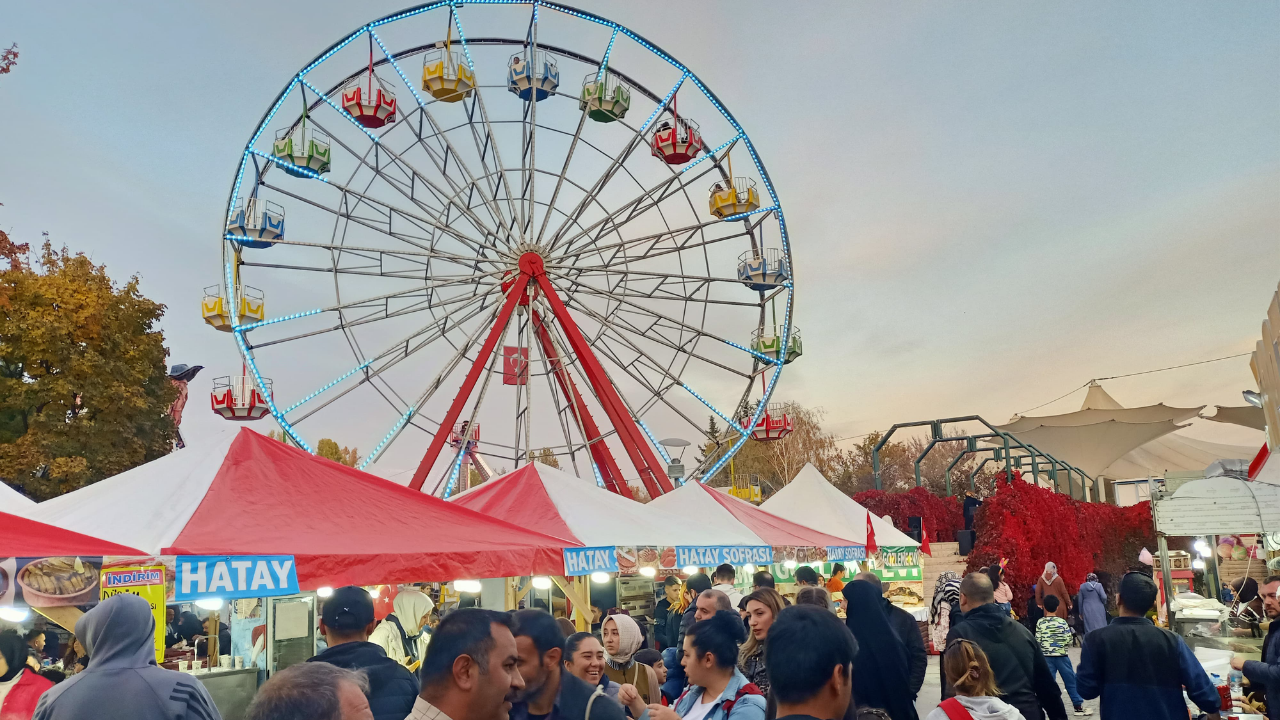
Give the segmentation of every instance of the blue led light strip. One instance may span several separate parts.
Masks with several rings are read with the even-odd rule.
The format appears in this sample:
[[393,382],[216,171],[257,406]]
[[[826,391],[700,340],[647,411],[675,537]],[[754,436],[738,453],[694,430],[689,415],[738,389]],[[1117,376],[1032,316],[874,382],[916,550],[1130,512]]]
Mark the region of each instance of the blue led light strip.
[[686,69],[681,77],[668,93],[642,126],[637,131],[637,135],[643,135],[654,121],[662,110],[666,107],[685,80],[690,74]]
[[604,78],[612,50],[619,31],[618,27],[614,26],[609,43],[604,54],[600,67],[597,74],[597,82],[601,82]]
[[441,7],[449,5],[448,2],[442,1],[400,13],[369,24],[369,27],[376,27],[410,17],[416,15]]
[[771,206],[757,209],[752,211],[741,213],[723,218],[721,222],[730,222],[745,218],[753,215],[773,211],[778,209],[778,205],[773,205]]
[[322,308],[319,308],[260,321],[246,325],[237,325],[232,328],[236,333],[244,333],[260,327],[318,314],[326,310]]
[[369,32],[384,54],[384,55],[393,68],[400,77],[415,98],[420,108],[425,106],[425,102],[419,94],[413,84],[407,78],[400,68],[398,64],[376,33],[370,27]]
[[709,157],[713,157],[732,143],[745,136],[740,132],[735,136],[726,141],[709,153],[705,153],[681,169],[680,173],[683,173]]
[[453,8],[452,15],[455,26],[458,32],[460,41],[469,67],[473,75],[475,75],[475,68],[467,44],[465,34],[462,27],[459,13],[457,11],[457,2],[450,2],[450,6]]
[[[686,384],[681,383],[681,386],[710,409],[730,426],[737,430],[742,435],[744,440],[748,436],[748,431],[742,427],[736,422],[728,417]],[[754,421],[751,426],[754,427]]]
[[379,138],[367,128],[362,125],[344,109],[335,103],[317,88],[305,80],[302,80],[303,84],[314,92],[330,106],[363,132],[374,144],[379,144]]
[[310,394],[283,411],[286,415],[331,388],[335,386],[356,373],[368,367],[374,361],[370,360],[354,368],[315,391]]
[[263,158],[279,166],[292,169],[302,173],[306,176],[319,180],[326,183],[328,182],[324,177],[307,168],[295,165],[273,155],[270,155],[251,148],[248,152]]
[[415,411],[415,407],[410,406],[406,412],[401,416],[397,422],[374,449],[356,468],[362,470],[368,465],[377,458],[380,453],[388,443],[410,419]]
[[779,365],[783,364],[780,360],[773,358],[747,347],[728,340],[721,340],[732,347],[745,351],[763,362],[772,365]]
[[466,442],[464,436],[464,440],[460,446],[451,471],[448,483],[442,496],[445,500],[450,496],[456,483],[462,464],[462,460],[465,455]]
[[672,459],[663,446],[659,443],[651,432],[647,427],[644,422],[637,417],[636,420],[640,427],[641,427],[652,444],[662,457],[665,462],[670,463]]
[[598,487],[604,488],[605,486],[603,479],[598,467],[595,463],[596,462],[588,460],[593,471]]

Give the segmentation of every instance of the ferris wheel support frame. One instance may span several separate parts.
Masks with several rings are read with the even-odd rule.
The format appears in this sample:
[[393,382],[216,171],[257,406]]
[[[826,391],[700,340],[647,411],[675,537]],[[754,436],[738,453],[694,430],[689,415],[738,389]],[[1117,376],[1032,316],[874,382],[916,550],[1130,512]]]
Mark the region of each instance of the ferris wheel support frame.
[[[644,437],[564,303],[559,298],[547,275],[541,255],[531,251],[520,256],[518,263],[520,272],[507,292],[507,297],[473,363],[417,468],[410,483],[410,489],[421,490],[448,438],[448,433],[460,416],[487,362],[505,331],[511,316],[532,282],[537,284],[564,332],[573,351],[582,362],[582,369],[598,400],[609,418],[651,498],[674,489],[664,467],[644,441]],[[615,492],[629,495],[629,489],[578,392],[569,380],[572,393],[567,392],[577,417],[588,434],[592,457],[608,473]],[[537,323],[541,334],[547,330],[539,316]],[[544,352],[554,352],[554,348],[543,344]]]

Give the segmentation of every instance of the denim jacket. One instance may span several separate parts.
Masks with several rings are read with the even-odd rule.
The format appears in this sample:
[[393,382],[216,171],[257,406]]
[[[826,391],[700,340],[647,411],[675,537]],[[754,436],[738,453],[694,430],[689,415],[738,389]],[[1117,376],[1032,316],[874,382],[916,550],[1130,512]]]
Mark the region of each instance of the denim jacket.
[[[725,689],[705,717],[705,720],[766,720],[766,699],[761,695],[743,695],[732,707],[731,711],[726,714],[724,710],[724,703],[734,699],[740,689],[750,681],[735,667],[733,675]],[[695,704],[702,701],[703,688],[691,685],[688,689],[677,701],[674,708],[683,718]]]

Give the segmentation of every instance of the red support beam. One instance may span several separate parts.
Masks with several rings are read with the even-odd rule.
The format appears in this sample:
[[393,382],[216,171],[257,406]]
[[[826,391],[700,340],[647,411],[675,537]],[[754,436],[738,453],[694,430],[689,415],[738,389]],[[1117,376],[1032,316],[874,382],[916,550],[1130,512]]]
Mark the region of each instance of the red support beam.
[[[414,490],[421,490],[427,476],[436,461],[479,377],[505,330],[512,312],[523,295],[531,277],[531,268],[527,268],[525,258],[520,259],[521,272],[508,292],[506,300],[485,342],[433,438],[409,485]],[[536,267],[540,272],[542,268],[540,261]]]
[[528,257],[533,277],[541,287],[574,352],[582,362],[585,373],[616,430],[651,497],[655,498],[674,487],[666,475],[662,465],[647,444],[642,434],[577,325],[558,296],[546,273],[540,256],[530,253],[521,258],[522,270]]
[[634,499],[630,489],[623,478],[610,450],[603,440],[601,433],[569,373],[568,368],[561,360],[542,317],[536,310],[532,310],[533,325],[540,344],[562,392],[569,401],[571,410],[576,421],[580,424],[592,458],[599,469],[603,480],[608,489],[623,496]]

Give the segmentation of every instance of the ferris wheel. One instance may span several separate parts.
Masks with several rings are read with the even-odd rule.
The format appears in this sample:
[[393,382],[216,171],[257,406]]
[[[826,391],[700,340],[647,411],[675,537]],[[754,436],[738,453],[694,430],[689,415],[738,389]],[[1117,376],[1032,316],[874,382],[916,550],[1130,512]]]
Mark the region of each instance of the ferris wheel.
[[245,371],[215,381],[212,409],[231,420],[273,417],[290,441],[309,451],[322,432],[358,435],[372,425],[362,468],[395,450],[417,463],[410,487],[448,496],[473,476],[550,453],[562,466],[625,496],[636,479],[651,497],[671,490],[678,469],[659,436],[718,446],[685,476],[709,480],[747,439],[775,440],[791,430],[791,419],[769,402],[784,366],[802,353],[798,330],[791,323],[794,290],[789,239],[779,198],[746,131],[694,72],[647,40],[613,21],[555,2],[499,2],[424,4],[368,23],[332,45],[290,78],[245,145],[229,198],[217,284],[206,289],[202,312],[207,323],[235,338]]

